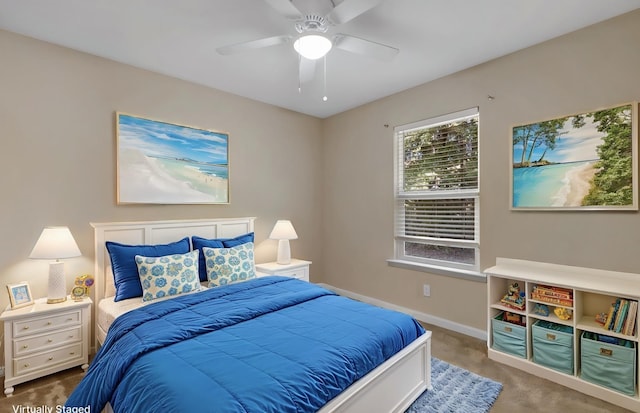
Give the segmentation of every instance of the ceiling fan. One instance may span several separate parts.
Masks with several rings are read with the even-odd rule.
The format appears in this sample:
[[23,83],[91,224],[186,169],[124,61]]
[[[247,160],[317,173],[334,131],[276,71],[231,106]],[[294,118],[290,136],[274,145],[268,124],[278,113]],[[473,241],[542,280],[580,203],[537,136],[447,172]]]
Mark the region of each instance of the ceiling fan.
[[302,13],[292,0],[263,0],[277,12],[289,20],[293,21],[298,36],[288,35],[281,35],[224,46],[216,49],[220,55],[230,55],[256,49],[268,47],[294,42],[293,46],[299,56],[299,83],[306,83],[314,77],[317,60],[325,56],[333,48],[339,49],[387,61],[392,59],[398,52],[397,48],[346,34],[338,33],[330,37],[326,35],[330,27],[341,25],[357,17],[380,4],[384,0],[344,0],[335,6],[335,0],[329,0],[332,7],[328,14],[323,16],[313,13]]

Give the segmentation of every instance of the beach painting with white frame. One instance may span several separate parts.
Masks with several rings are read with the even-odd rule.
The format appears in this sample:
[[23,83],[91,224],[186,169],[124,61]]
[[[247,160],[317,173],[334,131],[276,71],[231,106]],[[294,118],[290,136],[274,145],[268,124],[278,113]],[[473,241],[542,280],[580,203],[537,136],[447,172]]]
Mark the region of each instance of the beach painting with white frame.
[[637,127],[635,123],[637,115],[637,103],[626,105],[514,127],[512,137],[513,142],[512,161],[512,209],[588,210],[637,209]]
[[117,112],[117,200],[119,204],[143,203],[148,204],[222,204],[229,203],[229,189],[228,134],[224,133],[143,118]]

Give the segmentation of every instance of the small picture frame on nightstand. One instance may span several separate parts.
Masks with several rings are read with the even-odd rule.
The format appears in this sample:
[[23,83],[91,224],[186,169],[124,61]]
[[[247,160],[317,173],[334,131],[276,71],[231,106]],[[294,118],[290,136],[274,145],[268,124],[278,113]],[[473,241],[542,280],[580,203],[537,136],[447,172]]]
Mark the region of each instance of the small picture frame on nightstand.
[[6,285],[9,293],[11,309],[14,309],[30,305],[34,303],[33,297],[30,288],[29,284],[26,282],[21,282],[19,283]]

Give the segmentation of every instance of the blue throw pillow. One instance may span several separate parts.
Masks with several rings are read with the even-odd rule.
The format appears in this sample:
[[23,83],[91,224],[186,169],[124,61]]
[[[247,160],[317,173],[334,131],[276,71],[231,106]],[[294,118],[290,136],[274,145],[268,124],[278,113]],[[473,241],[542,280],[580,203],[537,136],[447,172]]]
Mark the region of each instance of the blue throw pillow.
[[173,243],[153,245],[130,245],[107,241],[106,246],[110,256],[116,291],[114,301],[120,301],[128,298],[141,297],[143,294],[142,288],[135,259],[136,254],[148,257],[157,257],[175,254],[184,254],[190,251],[189,239],[186,237],[181,240]]
[[252,232],[232,238],[207,239],[196,236],[192,236],[191,240],[194,250],[199,250],[199,278],[201,282],[206,282],[208,279],[204,254],[202,247],[215,248],[228,248],[244,244],[250,242],[254,242],[254,232]]

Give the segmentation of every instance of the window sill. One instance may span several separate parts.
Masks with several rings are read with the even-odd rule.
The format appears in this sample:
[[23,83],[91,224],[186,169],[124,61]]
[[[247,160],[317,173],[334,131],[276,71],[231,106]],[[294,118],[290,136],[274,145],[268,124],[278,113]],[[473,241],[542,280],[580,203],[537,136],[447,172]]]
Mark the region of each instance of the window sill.
[[424,264],[410,261],[394,259],[389,259],[387,262],[389,266],[411,270],[425,272],[440,275],[454,277],[477,282],[486,283],[486,275],[480,272],[446,267]]

